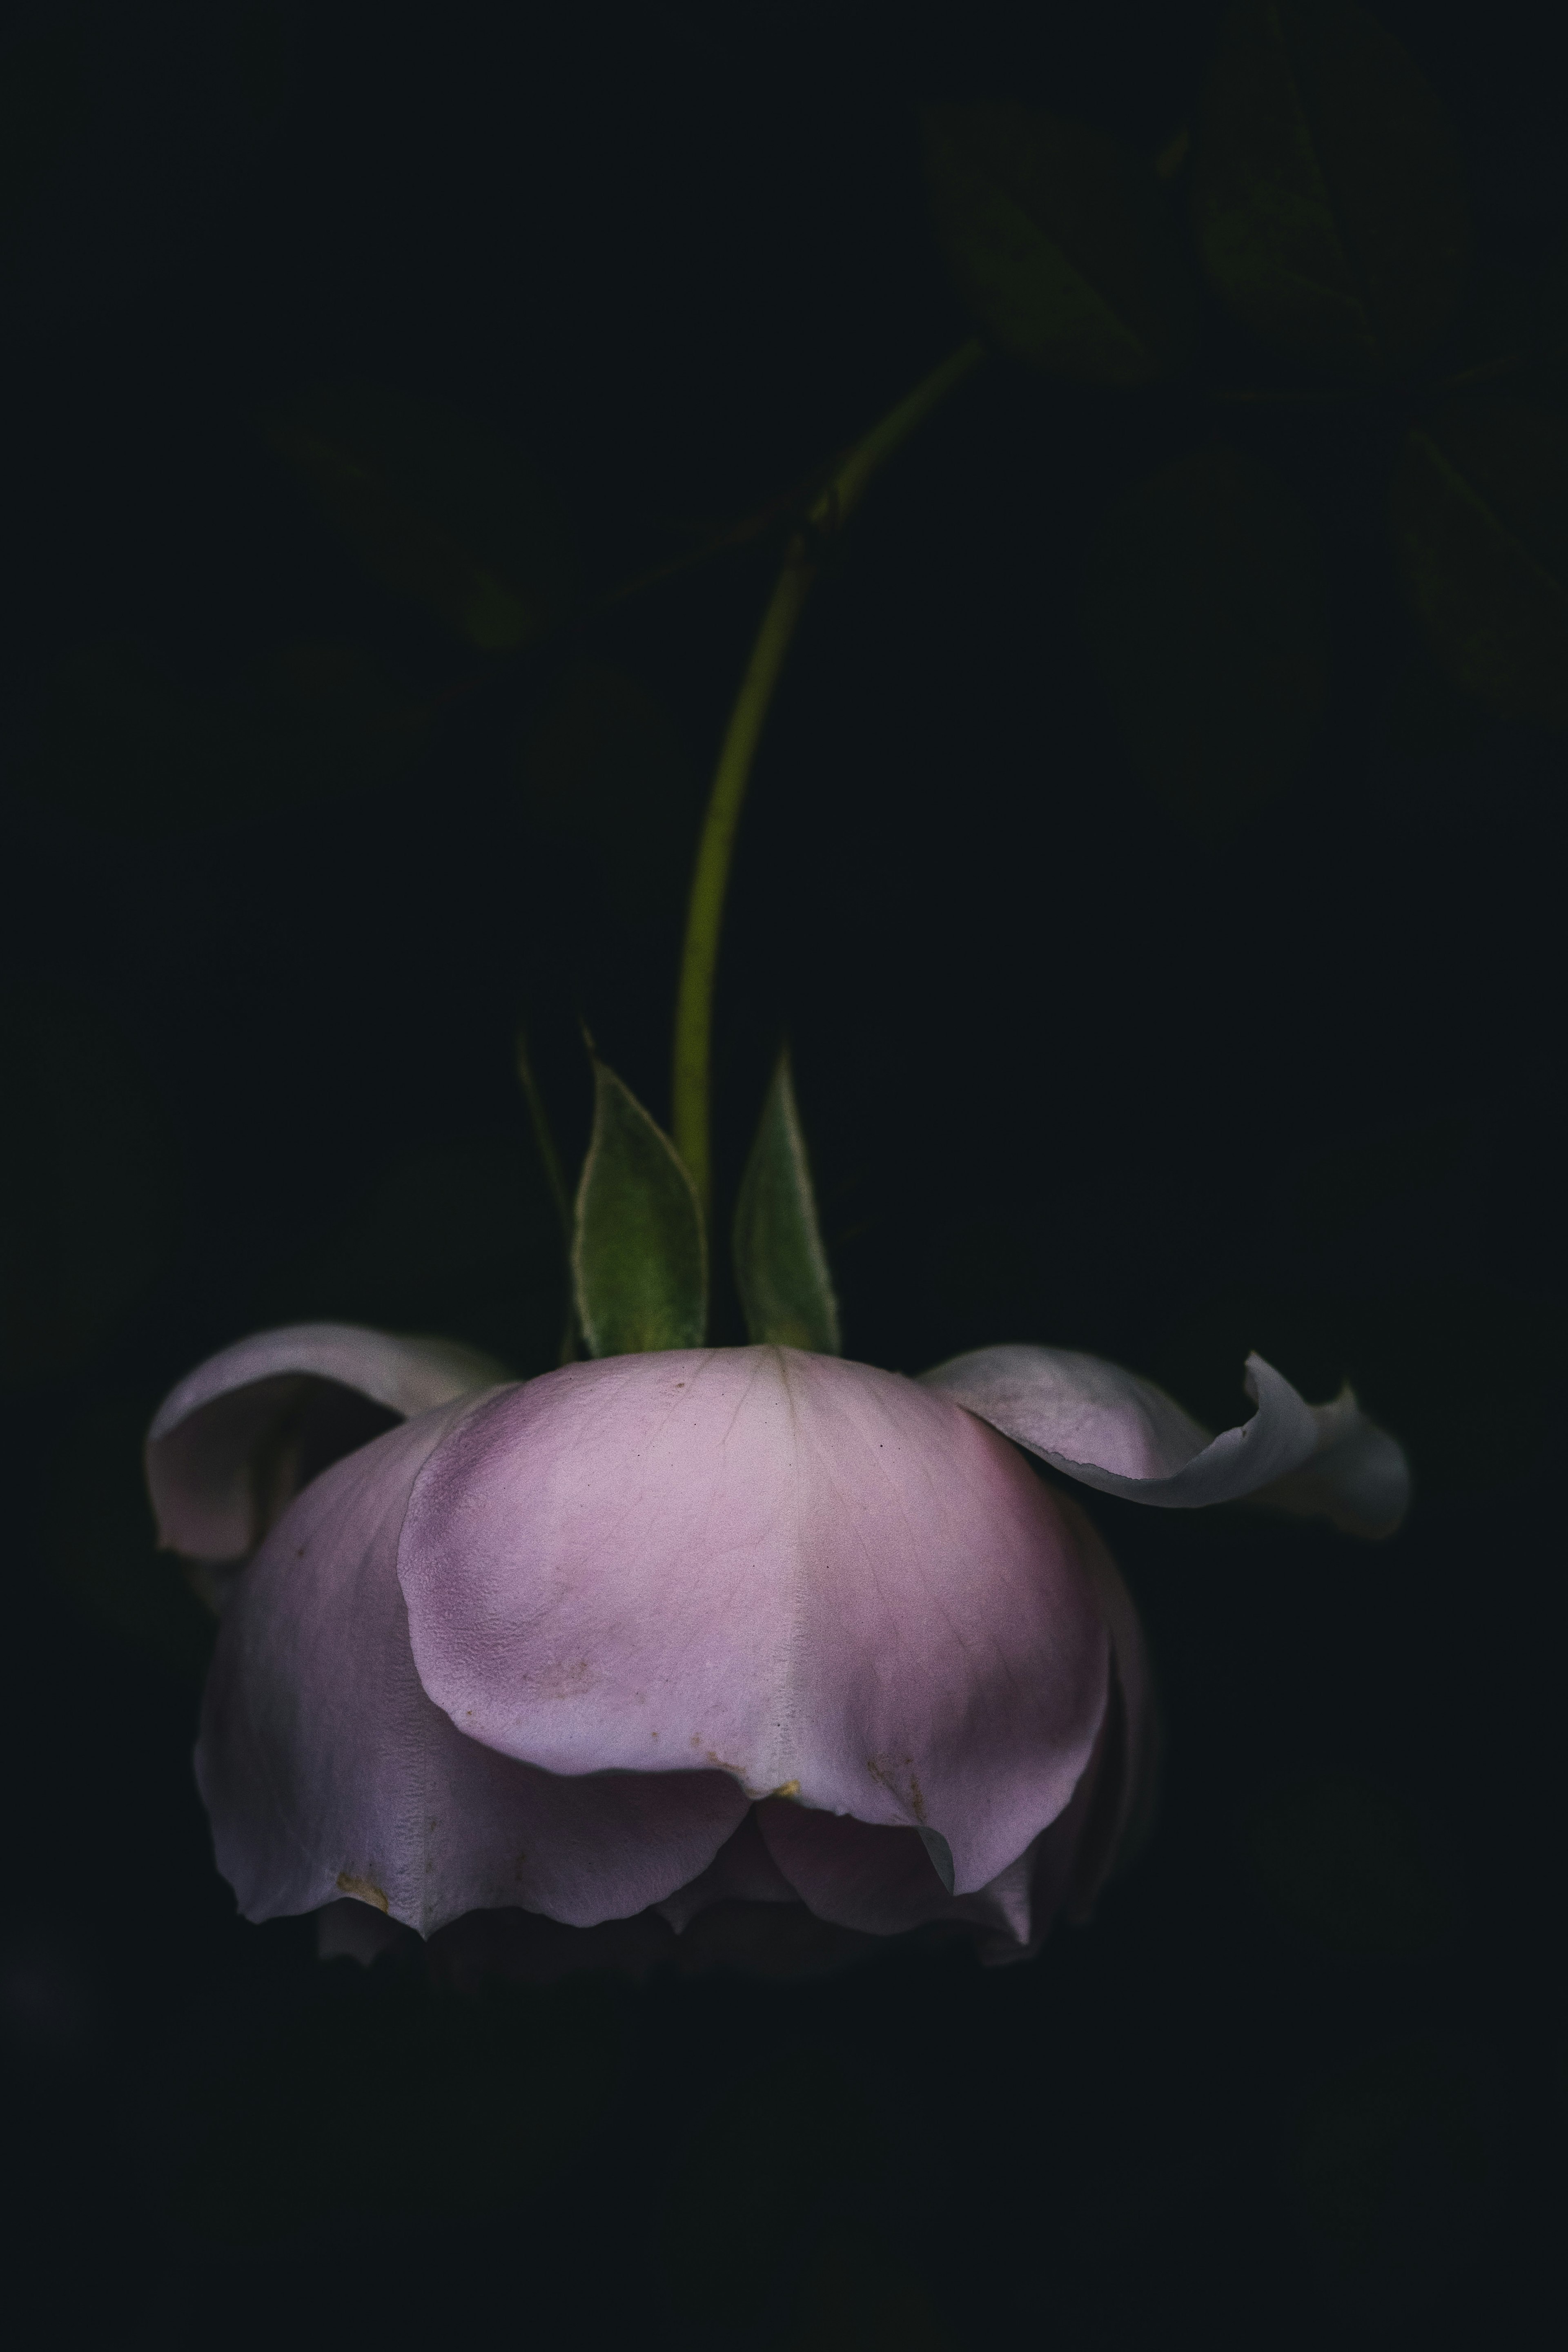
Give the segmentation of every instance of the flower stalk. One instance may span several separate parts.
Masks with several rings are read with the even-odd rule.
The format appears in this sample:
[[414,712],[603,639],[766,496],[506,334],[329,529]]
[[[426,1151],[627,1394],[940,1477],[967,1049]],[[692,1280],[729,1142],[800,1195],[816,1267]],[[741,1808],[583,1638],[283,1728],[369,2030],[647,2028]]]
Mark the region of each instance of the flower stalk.
[[779,576],[761,624],[723,740],[700,839],[691,887],[674,1023],[671,1133],[706,1213],[711,1207],[711,1078],[713,1009],[725,902],[738,825],[760,737],[818,562],[820,543],[847,522],[875,471],[980,362],[985,347],[976,339],[955,352],[849,451],[789,540]]

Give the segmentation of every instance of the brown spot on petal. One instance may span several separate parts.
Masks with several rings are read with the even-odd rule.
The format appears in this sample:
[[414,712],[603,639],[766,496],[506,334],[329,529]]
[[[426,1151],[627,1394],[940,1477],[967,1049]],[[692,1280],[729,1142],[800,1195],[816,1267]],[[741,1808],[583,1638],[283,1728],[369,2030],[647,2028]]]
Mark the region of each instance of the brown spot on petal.
[[528,1696],[539,1699],[569,1699],[576,1697],[591,1685],[598,1677],[588,1658],[580,1658],[575,1661],[556,1661],[543,1667],[531,1680]]
[[865,1759],[867,1769],[877,1782],[900,1804],[907,1806],[916,1822],[924,1826],[925,1820],[925,1805],[924,1796],[914,1770],[912,1758],[907,1756],[902,1760],[908,1772],[908,1790],[906,1793],[899,1787],[893,1769],[886,1769],[873,1758]]
[[799,1799],[800,1783],[798,1779],[791,1779],[773,1789],[769,1793],[772,1797],[787,1799]]
[[369,1905],[384,1914],[390,1912],[388,1898],[383,1891],[369,1879],[341,1871],[337,1877],[336,1884],[340,1893]]

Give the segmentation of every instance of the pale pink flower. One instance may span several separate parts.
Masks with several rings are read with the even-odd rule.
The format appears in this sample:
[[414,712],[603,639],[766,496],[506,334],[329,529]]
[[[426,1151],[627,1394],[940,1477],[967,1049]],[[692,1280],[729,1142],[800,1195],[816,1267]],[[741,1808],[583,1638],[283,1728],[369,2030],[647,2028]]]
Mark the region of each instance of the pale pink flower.
[[876,1937],[946,1923],[999,1958],[1036,1949],[1056,1912],[1085,1915],[1148,1794],[1153,1705],[1142,1638],[1125,1587],[1083,1511],[1028,1457],[1092,1489],[1178,1508],[1258,1496],[1367,1535],[1389,1531],[1406,1500],[1404,1455],[1345,1396],[1315,1410],[1257,1357],[1248,1366],[1254,1417],[1213,1440],[1153,1385],[1094,1357],[1009,1346],[956,1359],[918,1379],[777,1347],[663,1351],[578,1363],[522,1383],[466,1349],[324,1324],[259,1335],[209,1360],[171,1394],[151,1429],[147,1469],[162,1536],[226,1600],[195,1759],[221,1868],[254,1921],[356,1900],[427,1937],[474,1913],[531,1914],[579,1932],[636,1920],[644,1954],[718,1906],[802,1906],[816,1921]]

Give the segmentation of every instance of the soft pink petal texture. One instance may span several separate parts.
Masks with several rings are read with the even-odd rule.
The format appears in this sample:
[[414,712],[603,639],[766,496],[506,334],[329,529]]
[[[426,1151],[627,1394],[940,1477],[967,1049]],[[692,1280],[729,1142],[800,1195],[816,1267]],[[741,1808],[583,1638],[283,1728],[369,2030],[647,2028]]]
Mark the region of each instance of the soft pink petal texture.
[[199,1559],[214,1562],[241,1559],[255,1548],[287,1502],[324,1467],[401,1420],[509,1379],[506,1370],[476,1351],[444,1339],[403,1339],[349,1325],[313,1323],[254,1335],[208,1359],[179,1383],[161,1406],[149,1432],[146,1457],[148,1480],[162,1545]]
[[[1244,1386],[1259,1408],[1249,1422],[1212,1437],[1155,1385],[1098,1358],[1072,1351],[1006,1344],[959,1356],[922,1375],[922,1384],[967,1407],[1056,1469],[1095,1489],[1139,1502],[1172,1507],[1198,1507],[1255,1495],[1280,1483],[1286,1507],[1324,1510],[1344,1527],[1367,1535],[1389,1533],[1405,1508],[1408,1482],[1403,1454],[1394,1440],[1364,1420],[1348,1389],[1333,1404],[1312,1409],[1283,1378],[1255,1353],[1248,1357]],[[1311,1465],[1311,1489],[1284,1487]]]
[[[705,1873],[656,1906],[660,1914],[677,1932],[685,1928],[694,1918],[721,1903],[796,1904],[803,1899],[800,1891],[785,1877],[771,1854],[758,1824],[759,1809],[754,1805]],[[813,1814],[812,1819],[832,1818]]]
[[285,1513],[246,1574],[221,1629],[204,1704],[196,1776],[213,1823],[218,1864],[252,1920],[314,1909],[351,1894],[425,1934],[472,1909],[515,1905],[582,1927],[643,1910],[703,1872],[743,1816],[747,1801],[730,1776],[714,1770],[556,1778],[463,1736],[424,1694],[414,1668],[395,1561],[413,1483],[434,1449],[463,1429],[462,1401],[407,1422],[323,1473]]
[[946,1918],[977,1919],[1016,1934],[1028,1914],[1026,1855],[1031,1854],[1034,1842],[988,1885],[959,1897],[948,1893],[916,1831],[873,1825],[773,1800],[757,1808],[763,1837],[781,1873],[818,1916],[867,1932],[888,1936]]
[[871,1823],[927,1828],[947,1843],[960,1895],[986,1886],[1065,1808],[1083,1771],[1106,1704],[1107,1632],[1070,1528],[1050,1492],[1006,1442],[951,1402],[897,1375],[782,1348],[653,1352],[571,1366],[477,1402],[431,1457],[413,1488],[399,1557],[415,1657],[425,1689],[475,1740],[553,1771],[717,1765],[756,1796],[780,1794]]
[[986,1963],[1019,1959],[1037,1950],[1063,1904],[1073,1919],[1086,1917],[1132,1815],[1150,1741],[1150,1695],[1143,1641],[1129,1594],[1085,1514],[1067,1504],[1117,1640],[1118,1687],[1069,1805],[1015,1860],[982,1888],[965,1895],[950,1895],[918,1832],[874,1826],[775,1798],[759,1801],[704,1875],[657,1906],[662,1916],[680,1929],[717,1904],[738,1899],[754,1904],[803,1900],[821,1919],[880,1937],[941,1923],[973,1932]]

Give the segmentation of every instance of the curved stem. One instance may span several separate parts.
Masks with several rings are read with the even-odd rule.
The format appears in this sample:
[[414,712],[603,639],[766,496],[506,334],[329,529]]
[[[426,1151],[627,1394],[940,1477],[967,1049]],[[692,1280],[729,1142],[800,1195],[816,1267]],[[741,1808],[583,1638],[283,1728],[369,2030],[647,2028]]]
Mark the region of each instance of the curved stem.
[[711,1206],[711,1058],[714,998],[725,900],[737,829],[758,741],[816,567],[818,544],[847,521],[876,469],[981,361],[985,347],[975,340],[959,348],[849,451],[789,542],[782,568],[752,650],[722,743],[693,875],[675,1014],[671,1134],[706,1209]]

